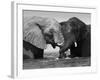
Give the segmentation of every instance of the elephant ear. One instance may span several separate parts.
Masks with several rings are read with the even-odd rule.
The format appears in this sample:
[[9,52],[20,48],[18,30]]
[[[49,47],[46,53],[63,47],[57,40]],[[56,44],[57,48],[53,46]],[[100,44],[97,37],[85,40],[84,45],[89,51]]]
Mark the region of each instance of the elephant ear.
[[23,35],[23,39],[26,41],[39,48],[44,49],[46,48],[46,42],[43,35],[41,29],[37,26],[39,25],[37,25],[33,22],[31,22],[27,20],[28,21],[24,23],[24,28]]

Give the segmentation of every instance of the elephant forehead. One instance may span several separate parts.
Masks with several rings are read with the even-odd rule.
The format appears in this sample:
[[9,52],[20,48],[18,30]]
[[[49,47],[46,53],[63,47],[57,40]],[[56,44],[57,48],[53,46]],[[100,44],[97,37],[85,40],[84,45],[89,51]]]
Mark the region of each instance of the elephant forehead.
[[45,26],[43,27],[50,29],[48,28],[53,28],[57,29],[60,25],[59,24],[56,20],[52,18],[49,18],[45,17],[47,18],[34,16],[32,17],[26,18],[28,17],[24,18],[25,20],[24,21],[24,25],[30,23],[37,23],[41,25],[41,26]]
[[62,33],[65,33],[66,34],[71,32],[72,30],[72,28],[69,23],[65,22],[65,24],[64,22],[61,28]]
[[49,19],[45,22],[48,23],[46,25],[45,32],[50,32],[48,31],[52,30],[56,32],[60,30],[60,28],[61,28],[59,23],[54,19]]
[[66,28],[67,32],[71,32],[72,28],[69,23]]

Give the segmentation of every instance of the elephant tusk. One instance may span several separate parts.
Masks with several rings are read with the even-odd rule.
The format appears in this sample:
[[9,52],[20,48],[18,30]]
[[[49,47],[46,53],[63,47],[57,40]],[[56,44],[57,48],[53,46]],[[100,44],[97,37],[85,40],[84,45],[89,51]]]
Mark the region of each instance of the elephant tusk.
[[62,43],[58,43],[56,44],[60,46],[63,45],[63,41]]
[[77,43],[75,41],[74,45],[75,43],[75,47],[77,47]]
[[57,45],[62,46],[64,43],[64,38],[62,36],[62,39],[63,41],[59,43],[58,41]]

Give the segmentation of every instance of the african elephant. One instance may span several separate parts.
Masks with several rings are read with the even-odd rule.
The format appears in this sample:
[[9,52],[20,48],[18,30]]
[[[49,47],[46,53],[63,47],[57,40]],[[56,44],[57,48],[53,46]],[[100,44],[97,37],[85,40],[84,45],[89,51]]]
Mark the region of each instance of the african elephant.
[[30,18],[25,17],[23,23],[24,23],[23,27],[24,25],[23,30],[23,46],[25,50],[22,52],[29,51],[29,49],[32,53],[34,58],[36,59],[43,58],[44,49],[46,49],[47,44],[51,44],[54,48],[56,46],[53,46],[53,43],[62,43],[64,41],[63,36],[60,29],[61,29],[61,27],[59,23],[54,19],[52,18],[47,18],[34,16]]
[[[63,35],[64,39],[64,43],[61,45],[55,44],[55,45],[60,47],[60,49],[59,54],[60,52],[59,58],[65,58],[66,57],[65,50],[66,52],[69,48],[71,53],[70,57],[89,57],[90,55],[90,50],[91,52],[90,47],[91,39],[90,41],[91,38],[90,25],[86,25],[84,22],[79,19],[75,17],[73,17],[71,18],[67,21],[62,22],[60,23],[62,27],[61,26],[61,31]],[[75,47],[75,42],[77,44]]]

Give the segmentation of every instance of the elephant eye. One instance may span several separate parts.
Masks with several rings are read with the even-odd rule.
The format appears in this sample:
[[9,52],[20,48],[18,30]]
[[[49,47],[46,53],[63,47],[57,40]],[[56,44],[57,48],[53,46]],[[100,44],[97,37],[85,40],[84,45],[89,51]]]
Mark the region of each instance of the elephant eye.
[[53,39],[53,35],[47,34],[46,35],[45,33],[44,38],[49,41]]
[[49,34],[53,34],[54,30],[52,28],[49,32]]
[[53,36],[54,35],[48,34],[47,33],[46,37],[52,38]]

